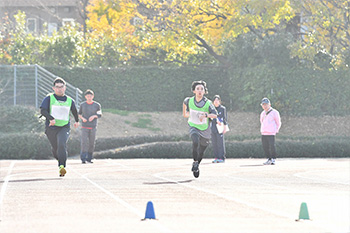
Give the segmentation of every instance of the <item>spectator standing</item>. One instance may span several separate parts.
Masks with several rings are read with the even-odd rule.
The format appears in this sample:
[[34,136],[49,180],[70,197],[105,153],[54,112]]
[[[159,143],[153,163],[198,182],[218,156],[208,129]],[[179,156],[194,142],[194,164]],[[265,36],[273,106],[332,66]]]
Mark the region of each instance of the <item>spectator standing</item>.
[[213,103],[216,109],[218,114],[216,119],[213,119],[211,129],[211,136],[213,151],[214,157],[215,159],[211,162],[216,163],[221,163],[225,162],[226,157],[225,142],[224,135],[227,131],[228,127],[227,122],[227,115],[226,108],[221,103],[221,98],[219,95],[215,95],[213,99]]
[[260,117],[261,129],[260,129],[262,136],[262,144],[265,155],[267,157],[267,161],[263,164],[266,165],[275,165],[276,156],[275,141],[275,137],[277,133],[278,133],[282,123],[281,122],[280,116],[279,112],[271,107],[271,103],[269,99],[267,98],[263,98],[261,102],[261,107],[262,105],[263,110],[260,115]]

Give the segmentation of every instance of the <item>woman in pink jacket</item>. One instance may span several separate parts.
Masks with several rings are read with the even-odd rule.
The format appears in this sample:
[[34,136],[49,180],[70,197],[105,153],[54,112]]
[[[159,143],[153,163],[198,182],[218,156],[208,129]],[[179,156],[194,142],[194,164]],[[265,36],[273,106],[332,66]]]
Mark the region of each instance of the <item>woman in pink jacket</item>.
[[261,130],[262,138],[262,144],[266,157],[268,158],[264,165],[275,165],[276,154],[275,143],[275,137],[276,133],[278,133],[281,126],[281,121],[279,112],[271,107],[271,103],[269,99],[267,98],[263,98],[261,102],[261,107],[262,105],[263,110],[260,115]]

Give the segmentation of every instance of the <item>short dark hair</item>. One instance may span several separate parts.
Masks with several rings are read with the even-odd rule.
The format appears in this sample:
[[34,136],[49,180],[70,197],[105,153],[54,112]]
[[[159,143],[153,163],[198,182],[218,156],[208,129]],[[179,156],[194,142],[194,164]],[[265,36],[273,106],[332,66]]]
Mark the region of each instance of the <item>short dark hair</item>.
[[214,102],[216,98],[217,99],[221,101],[221,97],[219,95],[215,95],[213,98],[213,100]]
[[205,94],[208,94],[208,90],[206,84],[206,82],[202,80],[198,81],[194,81],[192,84],[191,90],[194,91],[197,85],[202,85],[204,86]]
[[65,86],[66,84],[65,80],[60,77],[58,77],[54,80],[53,85],[54,87],[56,83],[63,83]]
[[94,95],[94,93],[91,89],[87,89],[84,93],[84,97],[85,96],[89,94]]

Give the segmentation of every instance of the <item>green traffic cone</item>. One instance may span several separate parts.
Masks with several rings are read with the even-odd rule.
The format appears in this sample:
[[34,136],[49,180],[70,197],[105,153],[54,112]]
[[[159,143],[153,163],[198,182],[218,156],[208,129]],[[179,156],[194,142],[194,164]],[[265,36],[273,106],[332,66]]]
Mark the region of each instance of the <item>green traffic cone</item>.
[[302,220],[300,219],[306,220],[310,220],[308,210],[307,205],[304,201],[303,203],[301,203],[299,215],[299,219],[297,220]]

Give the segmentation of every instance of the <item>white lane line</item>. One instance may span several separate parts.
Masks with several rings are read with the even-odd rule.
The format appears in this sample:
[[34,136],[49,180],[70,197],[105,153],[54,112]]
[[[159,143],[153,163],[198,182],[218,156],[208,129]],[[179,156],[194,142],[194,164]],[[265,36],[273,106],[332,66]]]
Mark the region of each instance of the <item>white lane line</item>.
[[257,209],[282,217],[290,219],[295,219],[294,215],[292,216],[284,212],[276,211],[256,205],[250,202],[245,201],[241,199],[232,197],[226,196],[220,193],[218,193],[214,191],[202,188],[199,188],[189,184],[181,183],[180,183],[175,180],[169,179],[161,176],[161,175],[169,172],[163,172],[161,173],[157,173],[152,175],[155,177],[166,181],[173,182],[186,187],[192,189],[209,194],[222,198],[229,201],[233,201],[238,203],[243,204],[249,207]]
[[1,222],[2,214],[2,205],[3,207],[2,203],[5,196],[7,186],[10,179],[10,175],[15,164],[15,161],[12,161],[8,169],[7,175],[5,176],[3,186],[2,184],[0,195],[0,220]]
[[231,175],[232,173],[228,175],[225,175],[226,177],[238,180],[241,180],[247,182],[258,184],[266,186],[274,187],[280,189],[288,190],[294,192],[292,193],[309,194],[314,194],[313,192],[303,191],[301,191],[289,188],[284,186],[280,186],[278,185],[272,184],[265,182],[257,181],[249,179],[242,178],[238,177],[235,177]]
[[346,185],[349,185],[350,183],[350,182],[342,182],[331,180],[316,178],[311,178],[307,176],[304,176],[310,173],[318,173],[323,174],[321,173],[325,171],[323,170],[315,170],[311,171],[301,172],[293,174],[295,176],[304,179],[306,179],[321,182],[330,183]]
[[[69,169],[73,171],[73,172],[80,176],[84,179],[109,196],[120,204],[126,208],[131,212],[137,215],[140,220],[144,217],[143,213],[122,199],[118,196],[114,194],[108,190],[104,188],[90,179],[84,175],[76,171],[75,169],[71,168]],[[173,232],[171,231],[156,221],[152,221],[152,222],[157,228],[163,232]]]

